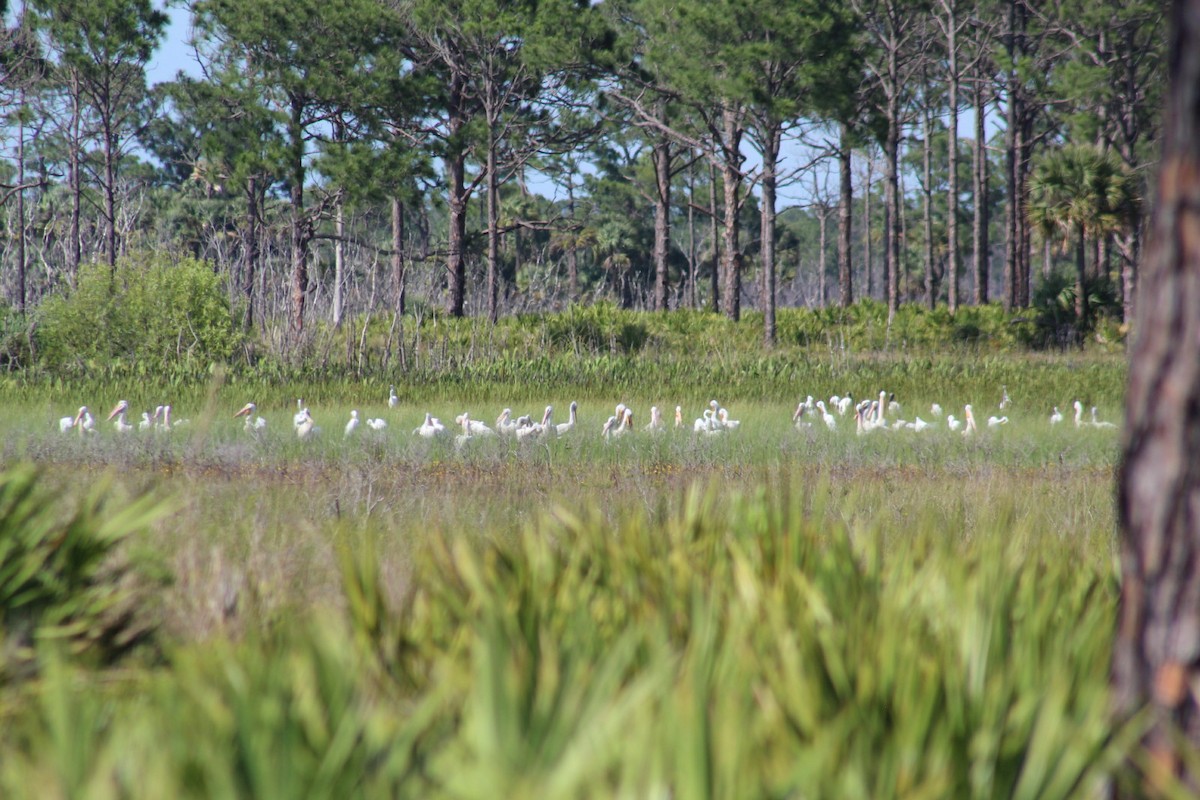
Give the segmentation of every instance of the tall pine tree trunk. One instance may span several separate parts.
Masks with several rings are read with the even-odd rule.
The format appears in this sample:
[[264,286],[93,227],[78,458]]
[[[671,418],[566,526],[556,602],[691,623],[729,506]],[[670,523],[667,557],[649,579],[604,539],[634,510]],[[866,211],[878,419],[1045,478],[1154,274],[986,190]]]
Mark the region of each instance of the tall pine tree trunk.
[[725,314],[732,321],[740,320],[740,299],[742,262],[739,242],[740,168],[741,156],[740,147],[743,131],[741,110],[735,103],[726,103],[723,112],[722,170],[724,226],[723,230],[725,283],[722,306]]
[[258,237],[258,205],[259,193],[257,176],[252,175],[247,179],[246,190],[246,230],[244,248],[244,266],[242,278],[242,293],[245,305],[242,326],[244,332],[248,333],[252,331],[254,323],[254,291],[257,267],[259,242]]
[[776,229],[776,192],[777,180],[776,171],[781,143],[781,127],[775,127],[763,136],[762,204],[760,216],[761,224],[762,296],[761,300],[764,317],[764,345],[769,348],[776,344],[776,253],[775,249]]
[[23,318],[26,308],[26,216],[24,192],[25,174],[25,134],[24,113],[26,105],[26,90],[22,85],[19,95],[17,160],[17,219],[18,223],[17,238],[17,311]]
[[305,229],[304,186],[305,169],[303,160],[304,152],[303,133],[301,125],[301,103],[293,100],[291,117],[289,121],[290,168],[290,202],[291,206],[290,227],[293,331],[298,334],[303,331],[306,296],[308,286],[307,259],[308,236]]
[[988,164],[986,148],[986,106],[983,80],[981,75],[977,80],[974,93],[975,119],[975,133],[973,183],[974,212],[973,219],[973,270],[974,288],[973,301],[976,306],[986,304],[989,299],[989,231]]
[[922,172],[923,176],[922,187],[923,268],[924,274],[924,291],[926,306],[932,310],[936,304],[937,290],[934,261],[932,210],[932,114],[927,105],[923,112],[923,124],[924,134]]
[[448,198],[447,268],[449,287],[447,313],[453,317],[463,317],[465,312],[465,255],[467,206],[469,197],[465,184],[465,168],[466,154],[460,138],[466,123],[463,107],[465,100],[463,95],[462,78],[453,77],[449,89],[450,137],[453,149],[446,157],[449,182]]
[[840,146],[838,154],[840,182],[840,192],[838,234],[839,303],[844,309],[853,303],[853,278],[851,258],[852,218],[852,199],[853,201],[851,161],[852,154],[850,144],[849,127],[843,123],[841,127]]
[[710,163],[709,170],[709,201],[710,239],[712,247],[712,269],[710,275],[710,290],[709,307],[712,312],[719,313],[721,308],[720,289],[720,266],[721,262],[718,227],[718,208],[716,196],[716,170]]
[[1168,776],[1180,776],[1193,795],[1200,786],[1200,776],[1187,771],[1197,763],[1181,759],[1179,747],[1200,748],[1200,706],[1195,688],[1200,679],[1200,458],[1200,365],[1193,344],[1200,340],[1200,109],[1194,100],[1200,95],[1200,0],[1175,0],[1167,64],[1170,71],[1157,196],[1139,288],[1128,385],[1122,462],[1118,474],[1118,506],[1122,532],[1122,589],[1112,671],[1116,708],[1121,715],[1148,709],[1146,788],[1137,795],[1156,795]]
[[391,260],[394,306],[396,313],[402,316],[405,312],[405,305],[406,279],[403,249],[404,243],[404,206],[399,196],[392,196],[391,201]]
[[[671,160],[670,141],[664,136],[660,136],[654,146],[653,159],[656,180],[653,257],[655,276],[653,307],[655,311],[667,311],[670,234],[670,220]],[[660,107],[659,114],[661,119],[665,119],[665,105]]]
[[957,20],[955,2],[951,0],[947,5],[947,47],[948,61],[947,80],[948,129],[947,164],[947,257],[946,278],[948,309],[951,314],[956,313],[959,303],[959,252],[958,229],[958,107],[959,75],[957,53]]
[[489,125],[486,162],[487,178],[487,272],[488,318],[491,323],[496,323],[498,319],[498,305],[500,276],[499,271],[499,242],[500,238],[499,189],[497,155],[498,144],[496,140],[494,126]]
[[343,320],[344,300],[343,287],[345,280],[345,248],[344,237],[345,233],[344,204],[340,197],[336,202],[334,213],[335,236],[334,245],[334,283],[332,295],[332,322],[335,329],[340,328]]

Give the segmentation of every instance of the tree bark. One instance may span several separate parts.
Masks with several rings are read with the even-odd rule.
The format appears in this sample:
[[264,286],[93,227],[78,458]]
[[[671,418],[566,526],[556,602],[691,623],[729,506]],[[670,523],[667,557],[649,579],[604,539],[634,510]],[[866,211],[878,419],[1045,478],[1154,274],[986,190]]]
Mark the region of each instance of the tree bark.
[[843,124],[841,128],[840,147],[838,154],[840,181],[839,223],[838,237],[839,299],[839,304],[845,309],[853,303],[853,283],[851,257],[852,215],[852,202],[853,198],[851,164],[851,151],[848,125]]
[[869,149],[866,153],[866,175],[863,196],[863,253],[866,288],[866,296],[870,298],[874,297],[875,282],[872,261],[871,218],[871,203],[872,197],[871,188],[872,182],[873,162]]
[[1130,366],[1122,461],[1118,474],[1118,504],[1122,535],[1122,592],[1113,663],[1114,700],[1119,714],[1129,714],[1147,706],[1152,718],[1145,742],[1150,758],[1146,778],[1150,791],[1161,787],[1168,776],[1180,777],[1193,793],[1200,784],[1200,775],[1188,773],[1172,732],[1181,731],[1191,749],[1200,744],[1200,708],[1194,688],[1200,677],[1200,458],[1200,364],[1191,345],[1200,340],[1200,110],[1195,101],[1200,92],[1200,0],[1176,0],[1168,60],[1170,72],[1157,196],[1140,282]]

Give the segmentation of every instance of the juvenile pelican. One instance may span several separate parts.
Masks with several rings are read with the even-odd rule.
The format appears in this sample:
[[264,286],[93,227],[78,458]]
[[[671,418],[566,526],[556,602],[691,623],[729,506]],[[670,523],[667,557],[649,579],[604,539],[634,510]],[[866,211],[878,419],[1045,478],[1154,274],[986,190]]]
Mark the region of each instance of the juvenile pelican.
[[399,399],[395,389],[395,385],[391,385],[390,388],[389,400],[388,401],[389,408],[396,408],[399,404]]
[[354,434],[359,424],[358,410],[352,410],[350,419],[346,424],[344,428],[344,437],[349,437]]
[[1056,425],[1062,422],[1064,418],[1062,414],[1057,406],[1055,406],[1049,420],[1051,425]]
[[1077,429],[1083,426],[1083,406],[1080,400],[1075,400],[1073,406],[1075,411],[1074,420],[1074,424]]
[[680,405],[677,405],[675,411],[675,428],[679,428],[683,427],[684,423],[683,422],[682,409]]
[[962,426],[962,422],[956,418],[953,414],[947,416],[947,424],[950,431],[955,432],[959,431]]
[[662,418],[661,412],[657,406],[652,406],[650,410],[650,420],[643,429],[649,432],[661,432],[666,428]]
[[1098,428],[1113,429],[1117,427],[1114,423],[1106,421],[1099,421],[1097,413],[1097,407],[1093,406],[1090,410],[1091,416],[1091,425]]
[[387,422],[381,418],[368,418],[366,420],[366,424],[372,431],[381,431],[387,428]]
[[1007,424],[1009,420],[1007,416],[998,417],[994,416],[990,416],[987,422],[988,427],[992,428]]

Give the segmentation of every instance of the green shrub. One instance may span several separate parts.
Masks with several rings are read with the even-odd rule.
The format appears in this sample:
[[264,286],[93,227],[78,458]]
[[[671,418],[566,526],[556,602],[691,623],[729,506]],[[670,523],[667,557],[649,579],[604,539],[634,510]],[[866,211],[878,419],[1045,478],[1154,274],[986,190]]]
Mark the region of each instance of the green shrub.
[[151,630],[145,616],[135,603],[138,596],[136,582],[131,581],[129,561],[118,556],[118,549],[128,534],[146,526],[159,512],[157,503],[145,497],[112,514],[106,510],[103,485],[62,514],[62,497],[40,485],[40,473],[31,466],[20,466],[0,474],[0,639],[6,660],[0,664],[0,674],[21,670],[32,662],[34,643],[40,639],[62,639],[75,654],[87,651],[106,662],[134,645]]
[[97,263],[81,267],[75,291],[47,299],[38,310],[37,340],[42,364],[53,369],[91,372],[127,368],[139,375],[205,371],[211,363],[229,360],[241,340],[217,275],[210,265],[190,258],[176,262],[161,254],[128,257],[113,269]]

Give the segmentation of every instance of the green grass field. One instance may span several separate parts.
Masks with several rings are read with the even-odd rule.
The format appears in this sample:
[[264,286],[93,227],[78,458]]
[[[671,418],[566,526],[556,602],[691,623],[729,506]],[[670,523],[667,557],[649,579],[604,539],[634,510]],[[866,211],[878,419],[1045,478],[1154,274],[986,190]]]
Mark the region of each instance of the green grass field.
[[[205,385],[0,384],[0,432],[7,464],[32,462],[36,473],[9,473],[0,492],[0,537],[26,542],[1,554],[0,600],[7,600],[0,694],[0,794],[6,797],[1089,797],[1136,772],[1138,721],[1109,717],[1107,677],[1118,585],[1112,483],[1118,432],[1071,424],[1075,398],[1119,421],[1124,360],[1105,353],[1020,356],[961,350],[923,355],[863,355],[832,360],[808,352],[762,358],[731,353],[712,364],[640,354],[472,364],[410,374],[397,384],[401,405],[389,409],[387,381],[345,378],[305,383],[219,375]],[[791,413],[805,395],[896,393],[902,418],[932,421],[931,402],[958,416],[972,403],[982,429],[969,438],[944,427],[856,436],[852,417],[798,431]],[[492,423],[503,406],[538,416],[549,402],[561,422],[572,399],[580,404],[576,430],[540,441],[425,439],[412,434],[428,410],[450,425],[458,412]],[[56,421],[85,402],[98,418],[123,397],[138,411],[169,399],[188,425],[165,435],[59,433]],[[741,427],[712,438],[690,430],[709,398],[719,399]],[[683,408],[686,429],[654,435],[642,431],[651,404]],[[635,432],[607,442],[599,432],[618,400],[635,408]],[[291,428],[299,396],[324,432],[301,442]],[[387,430],[341,435],[351,409],[388,421]],[[253,437],[231,415],[252,399],[269,426]],[[987,429],[1005,384],[1012,399],[1008,425]],[[1056,404],[1068,420],[1052,428],[1047,417]]]

